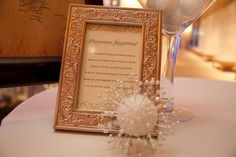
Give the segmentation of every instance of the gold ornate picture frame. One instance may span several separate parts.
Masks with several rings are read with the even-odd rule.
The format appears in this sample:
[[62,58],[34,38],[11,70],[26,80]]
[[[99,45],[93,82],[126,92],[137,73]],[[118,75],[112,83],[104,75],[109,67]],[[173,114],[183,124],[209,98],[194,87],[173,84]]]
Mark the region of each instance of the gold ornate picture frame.
[[161,18],[162,12],[158,10],[135,9],[88,6],[72,4],[69,8],[66,33],[65,37],[58,94],[54,125],[54,129],[59,130],[68,130],[92,132],[102,132],[98,125],[110,119],[100,115],[105,111],[115,110],[111,106],[105,104],[95,96],[99,94],[103,94],[104,91],[115,83],[117,79],[122,80],[129,84],[128,78],[130,74],[137,76],[141,80],[151,80],[151,78],[160,79],[161,43]]

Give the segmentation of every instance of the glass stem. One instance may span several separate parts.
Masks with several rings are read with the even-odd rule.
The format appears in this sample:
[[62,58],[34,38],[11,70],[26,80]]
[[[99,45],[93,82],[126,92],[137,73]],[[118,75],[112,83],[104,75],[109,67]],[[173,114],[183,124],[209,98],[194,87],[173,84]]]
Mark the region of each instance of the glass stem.
[[165,78],[169,80],[173,85],[174,81],[174,78],[176,62],[178,52],[180,44],[181,39],[181,35],[178,33],[175,35],[171,36],[167,36],[168,40],[167,39],[168,45],[167,59],[166,66],[164,71],[165,75],[164,73]]
[[[162,82],[163,80],[163,85],[165,92],[166,90],[166,94],[167,95],[163,96],[169,99],[169,98],[173,100],[174,96],[174,89],[173,91],[174,81],[175,69],[177,56],[180,44],[181,38],[181,34],[179,33],[174,34],[176,35],[168,35],[167,38],[167,45],[168,43],[167,52],[167,57],[166,62],[164,68]],[[172,100],[168,107],[169,112],[170,111],[173,110],[173,102]]]

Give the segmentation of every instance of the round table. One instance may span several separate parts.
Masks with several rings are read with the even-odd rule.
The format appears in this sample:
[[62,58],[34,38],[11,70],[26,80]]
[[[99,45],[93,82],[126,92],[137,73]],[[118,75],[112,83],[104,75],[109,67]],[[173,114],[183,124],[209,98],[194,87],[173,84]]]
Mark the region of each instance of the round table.
[[[160,157],[236,157],[236,83],[200,79],[186,78],[175,78],[175,104],[188,109],[193,112],[194,118],[187,122],[182,123],[176,127],[174,134],[169,136],[161,148]],[[56,101],[56,97],[57,89],[55,88],[43,92],[28,99],[21,104],[3,120],[0,130],[0,157],[88,157],[108,157],[112,156],[117,157],[126,156],[113,150],[108,143],[108,137],[104,135],[78,132],[56,132],[53,128],[54,113]]]

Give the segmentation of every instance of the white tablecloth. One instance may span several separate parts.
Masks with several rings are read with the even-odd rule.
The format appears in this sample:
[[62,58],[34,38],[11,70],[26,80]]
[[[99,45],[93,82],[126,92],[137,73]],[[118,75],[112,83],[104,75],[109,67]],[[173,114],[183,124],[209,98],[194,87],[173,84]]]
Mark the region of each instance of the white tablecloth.
[[[194,118],[190,121],[181,124],[175,129],[175,133],[169,136],[162,147],[160,157],[236,157],[236,83],[198,79],[178,78],[175,81],[175,104],[189,109],[194,114]],[[0,130],[0,157],[97,157],[124,156],[126,155],[112,151],[111,147],[107,144],[108,137],[103,135],[75,132],[55,132],[53,129],[53,121],[56,99],[56,95],[57,89],[50,89],[28,99],[21,104],[3,120]]]

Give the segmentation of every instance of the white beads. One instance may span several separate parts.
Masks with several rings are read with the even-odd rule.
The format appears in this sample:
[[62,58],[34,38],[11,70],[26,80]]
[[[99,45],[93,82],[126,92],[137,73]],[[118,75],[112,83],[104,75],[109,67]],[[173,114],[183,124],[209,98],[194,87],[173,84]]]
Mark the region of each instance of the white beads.
[[[178,121],[176,122],[170,120],[168,115],[174,115],[179,114],[175,112],[171,113],[164,112],[166,111],[167,104],[173,102],[174,98],[166,99],[162,97],[166,92],[161,88],[159,88],[160,82],[152,78],[151,80],[139,81],[134,75],[130,76],[132,85],[130,90],[126,90],[126,86],[125,86],[123,81],[117,80],[118,85],[112,86],[106,90],[107,96],[108,97],[104,97],[98,94],[99,98],[112,105],[113,110],[109,111],[105,111],[101,116],[108,117],[112,117],[110,121],[106,123],[100,124],[97,126],[102,129],[104,133],[108,133],[112,131],[114,134],[109,134],[110,140],[109,141],[114,149],[120,149],[124,151],[128,155],[132,155],[132,153],[136,153],[135,155],[139,157],[144,156],[142,147],[148,148],[152,150],[152,152],[159,152],[159,148],[160,146],[166,138],[166,136],[174,131],[170,129],[179,123]],[[142,90],[145,89],[145,92]],[[115,129],[120,128],[117,130]]]
[[157,122],[157,119],[156,108],[149,98],[145,96],[141,95],[133,95],[131,96],[126,98],[124,102],[118,107],[117,112],[117,120],[119,124],[121,129],[123,129],[125,133],[131,136],[136,136],[136,137],[145,135],[149,133],[153,129]]

